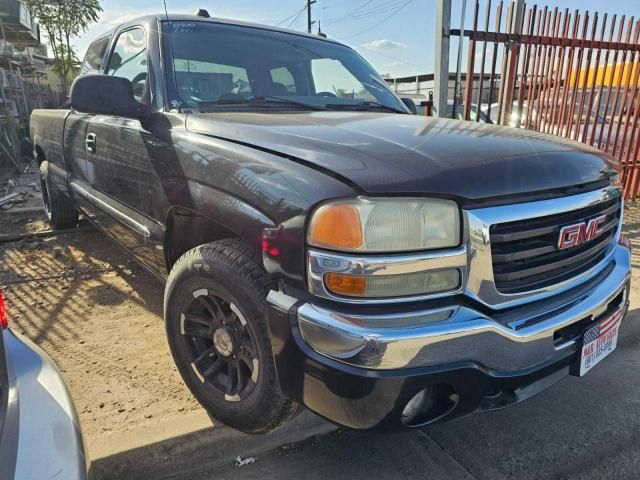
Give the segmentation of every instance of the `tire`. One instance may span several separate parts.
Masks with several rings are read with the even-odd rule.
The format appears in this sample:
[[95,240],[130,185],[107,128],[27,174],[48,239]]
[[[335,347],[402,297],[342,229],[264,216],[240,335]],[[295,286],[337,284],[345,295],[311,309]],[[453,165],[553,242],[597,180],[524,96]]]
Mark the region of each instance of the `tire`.
[[41,190],[45,212],[49,223],[55,230],[72,228],[77,226],[79,216],[78,211],[73,206],[70,200],[59,191],[55,187],[52,183],[49,171],[49,166],[48,161],[43,161],[40,166],[40,174]]
[[180,374],[193,395],[214,419],[243,432],[253,434],[268,433],[294,417],[300,409],[298,404],[285,396],[280,387],[272,352],[267,321],[266,296],[270,287],[269,278],[261,266],[261,256],[239,240],[228,239],[199,246],[185,253],[172,268],[165,291],[164,304],[164,318],[170,349]]

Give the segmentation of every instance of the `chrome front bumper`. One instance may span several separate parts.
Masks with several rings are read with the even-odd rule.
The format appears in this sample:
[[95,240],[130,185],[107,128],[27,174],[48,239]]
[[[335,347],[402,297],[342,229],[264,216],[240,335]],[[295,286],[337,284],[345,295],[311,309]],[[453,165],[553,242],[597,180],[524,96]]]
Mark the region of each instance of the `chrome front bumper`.
[[594,320],[608,309],[620,307],[626,308],[628,302],[626,290],[630,275],[630,250],[625,246],[615,245],[609,265],[589,281],[571,291],[508,311],[489,315],[468,306],[453,306],[424,310],[406,310],[401,313],[372,314],[366,315],[334,311],[309,303],[303,303],[280,292],[271,291],[268,298],[269,303],[287,311],[297,306],[298,328],[303,339],[311,348],[322,355],[352,366],[379,370],[434,366],[462,362],[473,362],[494,370],[509,371],[528,369],[566,354],[567,349],[576,348],[576,339],[559,337],[558,332],[576,322]]

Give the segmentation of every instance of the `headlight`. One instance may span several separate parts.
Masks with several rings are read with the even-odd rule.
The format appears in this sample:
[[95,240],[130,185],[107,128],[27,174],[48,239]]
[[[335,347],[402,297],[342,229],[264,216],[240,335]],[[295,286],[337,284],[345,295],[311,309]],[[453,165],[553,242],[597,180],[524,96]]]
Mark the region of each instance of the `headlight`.
[[[450,250],[460,244],[460,216],[457,204],[453,201],[437,199],[395,198],[359,198],[334,201],[321,206],[311,215],[306,242],[311,246],[341,253],[311,251],[308,257],[309,265],[308,270],[310,291],[316,294],[364,299],[391,299],[403,297],[409,298],[433,294],[457,291],[463,282],[460,259],[448,264],[440,261],[433,262],[433,268],[416,262],[409,268],[394,268],[395,263],[407,262],[407,255],[387,255],[401,252],[422,259],[425,255],[438,260],[452,254]],[[380,262],[375,266],[364,266],[368,259]],[[446,252],[421,252],[450,249]]]
[[412,199],[390,198],[364,199],[359,198],[336,201],[319,207],[311,217],[307,238],[308,244],[316,247],[348,252],[402,252],[448,248],[456,246],[460,243],[460,221],[458,205],[453,201],[437,199]]

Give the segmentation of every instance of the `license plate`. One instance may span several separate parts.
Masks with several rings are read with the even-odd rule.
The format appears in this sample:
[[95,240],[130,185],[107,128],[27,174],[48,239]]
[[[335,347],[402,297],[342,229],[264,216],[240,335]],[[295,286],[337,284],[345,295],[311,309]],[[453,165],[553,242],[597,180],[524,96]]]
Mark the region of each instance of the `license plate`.
[[579,375],[583,376],[615,350],[617,346],[619,330],[624,310],[620,309],[602,319],[584,333]]

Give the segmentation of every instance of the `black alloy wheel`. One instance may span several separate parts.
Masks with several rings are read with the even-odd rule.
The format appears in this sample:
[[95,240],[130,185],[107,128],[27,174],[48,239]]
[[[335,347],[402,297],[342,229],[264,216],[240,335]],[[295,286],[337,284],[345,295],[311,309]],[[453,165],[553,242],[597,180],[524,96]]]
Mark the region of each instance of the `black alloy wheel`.
[[266,297],[274,285],[263,268],[261,252],[236,239],[225,239],[198,246],[184,253],[172,267],[165,290],[164,316],[169,346],[178,370],[190,391],[214,419],[246,433],[261,434],[269,432],[285,423],[300,411],[300,405],[285,394],[279,382],[269,329]]
[[192,293],[194,297],[181,317],[180,333],[186,336],[191,357],[191,366],[198,378],[209,387],[223,394],[226,401],[239,401],[248,397],[255,388],[259,372],[259,364],[256,344],[251,326],[235,305],[209,293],[205,288]]

